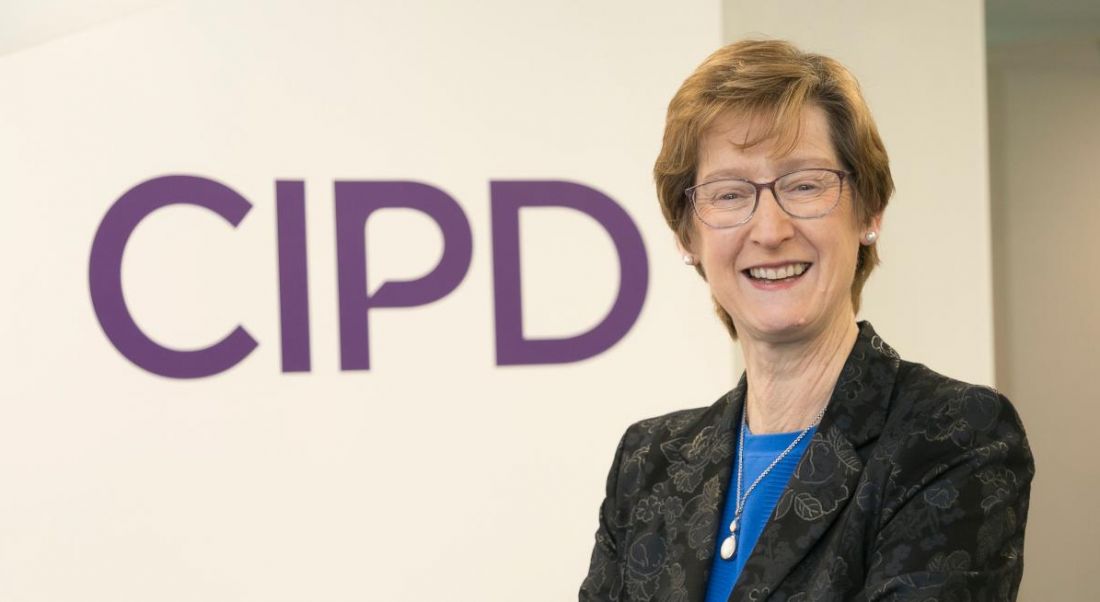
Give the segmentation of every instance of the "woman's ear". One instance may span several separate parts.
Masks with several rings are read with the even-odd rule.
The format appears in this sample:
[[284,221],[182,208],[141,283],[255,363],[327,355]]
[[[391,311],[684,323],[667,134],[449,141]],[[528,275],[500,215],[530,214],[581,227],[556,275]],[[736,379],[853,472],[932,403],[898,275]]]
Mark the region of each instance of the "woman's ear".
[[694,265],[698,263],[699,259],[679,238],[678,236],[674,235],[674,238],[677,249],[680,254],[685,265]]

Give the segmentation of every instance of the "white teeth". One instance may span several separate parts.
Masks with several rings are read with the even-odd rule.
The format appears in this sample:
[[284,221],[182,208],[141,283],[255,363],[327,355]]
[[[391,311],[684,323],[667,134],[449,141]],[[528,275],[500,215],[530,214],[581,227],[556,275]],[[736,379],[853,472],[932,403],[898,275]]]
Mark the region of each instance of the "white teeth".
[[806,263],[792,263],[779,268],[752,268],[748,271],[753,278],[771,280],[778,280],[800,275],[810,266]]

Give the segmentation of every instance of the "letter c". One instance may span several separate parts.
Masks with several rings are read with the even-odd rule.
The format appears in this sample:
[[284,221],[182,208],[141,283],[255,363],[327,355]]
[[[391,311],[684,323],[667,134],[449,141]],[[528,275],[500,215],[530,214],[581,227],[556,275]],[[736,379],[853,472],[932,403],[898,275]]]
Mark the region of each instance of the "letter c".
[[243,360],[259,344],[239,325],[222,340],[204,349],[183,351],[166,348],[152,340],[137,326],[128,309],[123,295],[121,278],[122,258],[128,239],[141,221],[157,209],[174,204],[188,204],[203,207],[219,215],[235,228],[251,208],[251,204],[239,194],[221,183],[200,176],[170,175],[151,179],[134,186],[115,202],[101,221],[92,244],[89,265],[89,281],[92,304],[96,315],[107,337],[120,353],[136,365],[152,373],[173,378],[199,378],[223,372]]

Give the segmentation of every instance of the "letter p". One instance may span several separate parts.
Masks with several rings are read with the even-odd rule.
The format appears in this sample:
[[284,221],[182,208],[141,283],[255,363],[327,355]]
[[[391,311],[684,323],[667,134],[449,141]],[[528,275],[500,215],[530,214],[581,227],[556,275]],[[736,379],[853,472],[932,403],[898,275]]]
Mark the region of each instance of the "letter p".
[[[443,191],[423,183],[404,181],[337,181],[335,187],[336,236],[338,271],[341,370],[368,370],[370,366],[368,317],[369,309],[381,307],[409,307],[428,304],[447,295],[460,284],[469,267],[472,253],[472,235],[468,221],[458,203]],[[420,211],[434,220],[442,232],[444,244],[441,260],[430,273],[416,280],[386,282],[372,295],[368,295],[366,272],[366,243],[365,224],[371,213],[381,208],[405,208]]]

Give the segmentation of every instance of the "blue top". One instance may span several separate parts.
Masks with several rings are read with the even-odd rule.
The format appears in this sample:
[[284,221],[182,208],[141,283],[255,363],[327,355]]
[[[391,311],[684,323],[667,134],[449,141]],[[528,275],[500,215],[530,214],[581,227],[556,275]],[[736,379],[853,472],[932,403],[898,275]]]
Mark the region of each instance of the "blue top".
[[[723,512],[716,541],[705,601],[710,602],[726,602],[756,542],[763,530],[797,465],[810,442],[817,427],[811,427],[807,434],[789,454],[762,480],[748,497],[738,526],[736,552],[732,559],[724,561],[719,552],[722,543],[729,535],[729,526],[734,517],[736,504],[737,452],[735,447],[732,470]],[[785,449],[797,438],[800,432],[754,435],[745,427],[744,453],[745,457],[742,480],[742,497],[751,484],[771,463]]]

